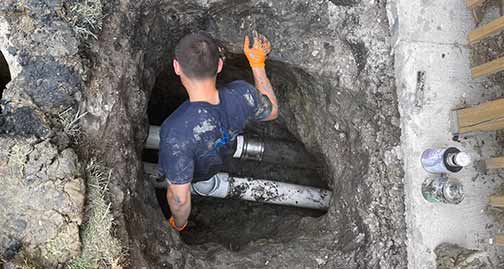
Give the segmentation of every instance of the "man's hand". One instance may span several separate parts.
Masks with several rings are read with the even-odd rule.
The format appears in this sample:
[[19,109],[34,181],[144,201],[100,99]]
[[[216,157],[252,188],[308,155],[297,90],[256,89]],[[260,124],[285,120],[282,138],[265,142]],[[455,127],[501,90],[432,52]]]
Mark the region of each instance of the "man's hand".
[[251,48],[250,45],[249,37],[245,35],[244,46],[243,51],[247,58],[251,67],[253,68],[260,67],[264,67],[265,65],[266,56],[268,55],[271,50],[271,44],[265,36],[254,31],[253,35],[254,35],[253,45]]
[[186,227],[187,225],[187,221],[182,227],[178,227],[175,222],[175,220],[172,215],[169,220],[169,223],[171,227],[175,230],[179,232],[183,231]]
[[256,88],[258,89],[260,93],[267,96],[271,103],[272,107],[270,115],[266,118],[262,120],[266,121],[273,120],[277,118],[278,114],[278,102],[269,78],[267,76],[265,68],[265,61],[267,56],[271,50],[271,44],[265,36],[254,31],[254,42],[251,49],[248,36],[245,37],[243,50],[248,60],[251,67],[254,78]]

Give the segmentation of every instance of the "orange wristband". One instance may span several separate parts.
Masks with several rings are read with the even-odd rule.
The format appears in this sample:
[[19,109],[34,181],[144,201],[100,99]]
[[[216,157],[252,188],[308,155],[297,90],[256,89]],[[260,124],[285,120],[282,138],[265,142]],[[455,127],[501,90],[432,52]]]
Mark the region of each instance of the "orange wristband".
[[169,223],[171,227],[175,230],[179,232],[185,229],[187,225],[187,223],[185,224],[181,227],[177,227],[177,226],[173,217],[172,215],[169,220]]

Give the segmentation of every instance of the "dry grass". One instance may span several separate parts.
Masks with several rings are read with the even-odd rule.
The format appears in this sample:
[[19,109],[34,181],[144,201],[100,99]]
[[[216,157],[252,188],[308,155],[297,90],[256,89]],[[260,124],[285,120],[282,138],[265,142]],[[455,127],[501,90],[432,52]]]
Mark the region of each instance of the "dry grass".
[[109,201],[109,189],[108,187],[112,171],[99,164],[95,161],[91,161],[86,167],[87,177],[87,195],[86,218],[81,230],[82,246],[82,252],[80,256],[72,260],[69,264],[69,268],[120,268],[119,262],[123,260],[125,253],[119,240],[113,236],[113,229],[114,219],[111,210],[111,204]]
[[26,165],[27,160],[27,156],[30,154],[33,149],[30,145],[27,144],[17,143],[10,149],[9,156],[9,166],[13,169],[19,169],[18,174],[21,177],[25,176],[24,175],[24,169]]
[[21,250],[13,259],[8,261],[2,259],[1,254],[0,257],[0,268],[6,268],[25,269],[36,269],[45,268],[39,264],[35,261],[34,261],[32,257],[26,253],[26,250],[22,249]]
[[79,122],[81,118],[85,116],[88,112],[82,112],[81,114],[80,107],[75,113],[74,108],[70,107],[58,114],[59,120],[59,121],[63,127],[63,131],[71,138],[76,142],[80,135],[81,128]]
[[101,31],[102,27],[103,13],[103,9],[102,5],[101,0],[82,0],[74,2],[70,2],[66,5],[67,11],[67,20],[72,26],[74,31],[81,39],[86,40],[92,38],[97,39],[96,34]]

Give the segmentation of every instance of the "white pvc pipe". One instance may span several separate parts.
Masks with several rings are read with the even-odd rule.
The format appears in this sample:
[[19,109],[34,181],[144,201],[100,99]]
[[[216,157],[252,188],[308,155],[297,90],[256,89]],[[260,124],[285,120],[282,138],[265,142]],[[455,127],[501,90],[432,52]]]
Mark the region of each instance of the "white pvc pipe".
[[150,125],[149,132],[145,145],[145,148],[148,149],[159,149],[160,139],[160,126]]
[[[205,196],[220,198],[233,198],[251,201],[274,204],[324,210],[328,209],[332,193],[331,191],[312,187],[260,179],[231,177],[225,173],[219,173],[207,181],[197,182],[192,185],[192,193]],[[144,163],[145,172],[150,175],[154,175],[159,174],[155,164]],[[154,179],[153,182],[156,188],[166,188],[167,184],[166,180],[158,180]]]
[[305,186],[259,179],[230,177],[228,176],[230,184],[230,189],[227,197],[238,198],[243,200],[268,203],[282,205],[301,207],[306,208],[327,210],[328,208],[332,193],[328,190]]

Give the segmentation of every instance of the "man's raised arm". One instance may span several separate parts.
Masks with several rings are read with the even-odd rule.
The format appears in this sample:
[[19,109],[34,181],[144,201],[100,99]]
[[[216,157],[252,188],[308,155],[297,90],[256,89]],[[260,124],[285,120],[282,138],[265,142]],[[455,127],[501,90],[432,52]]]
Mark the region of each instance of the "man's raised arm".
[[255,87],[263,94],[267,96],[271,103],[271,112],[269,116],[263,120],[267,121],[276,119],[278,116],[278,102],[269,78],[267,76],[265,68],[265,62],[267,54],[271,51],[271,45],[267,38],[260,34],[255,33],[254,39],[252,48],[250,46],[250,42],[248,36],[245,37],[243,50],[248,60],[252,70],[255,82]]

